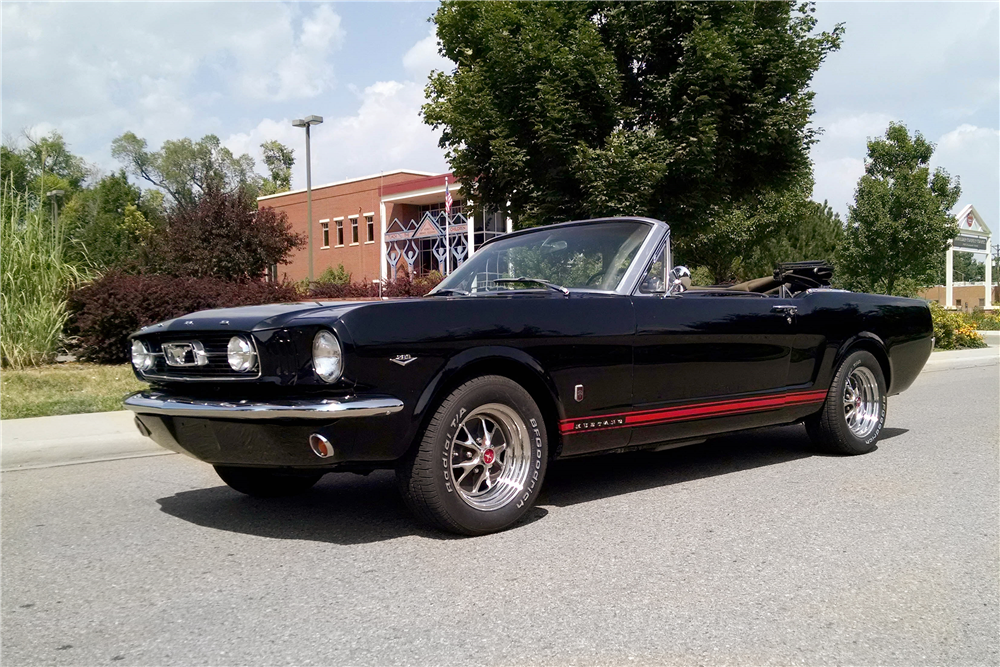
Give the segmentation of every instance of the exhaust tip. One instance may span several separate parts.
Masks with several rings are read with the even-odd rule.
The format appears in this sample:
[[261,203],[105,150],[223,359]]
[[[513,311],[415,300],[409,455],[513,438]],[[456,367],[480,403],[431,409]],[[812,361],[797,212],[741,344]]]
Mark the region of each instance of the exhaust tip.
[[328,458],[334,456],[334,448],[328,439],[320,434],[315,433],[309,436],[309,445],[313,452],[320,458]]
[[138,430],[142,436],[147,437],[151,437],[151,431],[137,416],[134,418],[134,422]]

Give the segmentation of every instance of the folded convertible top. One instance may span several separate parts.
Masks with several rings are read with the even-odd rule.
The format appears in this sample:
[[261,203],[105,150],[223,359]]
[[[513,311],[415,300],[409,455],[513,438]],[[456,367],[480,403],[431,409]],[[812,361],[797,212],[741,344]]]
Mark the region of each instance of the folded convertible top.
[[829,286],[833,273],[833,267],[825,261],[806,261],[779,263],[773,274],[774,279],[782,284],[788,284],[796,291],[812,288]]

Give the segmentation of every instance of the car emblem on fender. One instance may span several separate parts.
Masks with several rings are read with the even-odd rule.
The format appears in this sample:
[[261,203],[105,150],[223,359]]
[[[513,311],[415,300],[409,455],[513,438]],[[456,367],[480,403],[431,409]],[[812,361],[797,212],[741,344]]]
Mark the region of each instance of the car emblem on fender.
[[416,360],[416,358],[408,354],[402,354],[391,358],[391,361],[401,366],[405,366],[412,362]]

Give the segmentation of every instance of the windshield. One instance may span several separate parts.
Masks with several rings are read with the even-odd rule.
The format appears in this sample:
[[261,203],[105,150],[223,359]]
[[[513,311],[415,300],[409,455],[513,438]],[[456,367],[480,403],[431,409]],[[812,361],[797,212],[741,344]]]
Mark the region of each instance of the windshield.
[[431,294],[448,291],[470,293],[519,289],[546,289],[543,285],[531,282],[517,283],[509,279],[529,279],[543,281],[567,288],[608,291],[615,290],[627,271],[651,228],[648,224],[635,221],[623,221],[548,228],[542,227],[525,234],[499,239],[483,247],[442,282]]

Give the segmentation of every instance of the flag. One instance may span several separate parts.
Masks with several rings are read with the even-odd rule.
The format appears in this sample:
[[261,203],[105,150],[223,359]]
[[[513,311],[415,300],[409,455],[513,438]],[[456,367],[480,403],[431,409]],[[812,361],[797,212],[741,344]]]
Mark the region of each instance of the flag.
[[445,209],[446,215],[450,215],[453,199],[450,191],[447,176],[445,182]]

